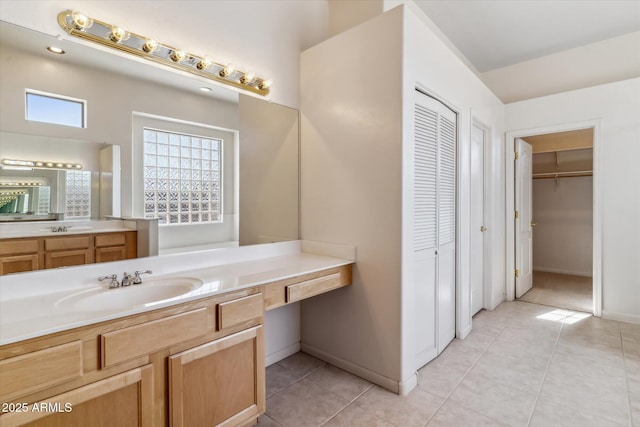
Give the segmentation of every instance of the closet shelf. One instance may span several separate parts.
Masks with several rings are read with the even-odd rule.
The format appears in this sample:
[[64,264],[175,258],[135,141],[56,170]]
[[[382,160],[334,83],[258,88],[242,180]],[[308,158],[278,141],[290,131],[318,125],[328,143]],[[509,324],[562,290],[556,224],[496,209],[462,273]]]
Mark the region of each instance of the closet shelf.
[[582,171],[556,172],[544,173],[536,173],[532,174],[532,179],[554,179],[561,178],[580,177],[593,176],[593,170],[584,170]]

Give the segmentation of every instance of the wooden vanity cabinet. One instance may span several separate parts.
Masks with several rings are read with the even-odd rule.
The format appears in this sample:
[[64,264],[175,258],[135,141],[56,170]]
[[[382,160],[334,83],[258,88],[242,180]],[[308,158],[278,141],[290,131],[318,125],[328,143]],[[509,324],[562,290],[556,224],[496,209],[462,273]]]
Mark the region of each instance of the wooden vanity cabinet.
[[131,231],[85,234],[60,235],[34,238],[0,239],[0,275],[5,274],[71,266],[131,259],[137,257],[137,231]]
[[[0,403],[26,406],[27,412],[0,412],[0,427],[24,425],[43,427],[89,426],[191,427],[210,426],[244,426],[255,422],[266,409],[264,321],[265,308],[273,308],[340,287],[351,283],[351,266],[347,265],[293,277],[151,311],[10,344],[0,347]],[[45,405],[44,411],[32,411],[34,404]]]
[[[42,427],[91,426],[130,426],[153,427],[215,425],[235,426],[249,424],[265,411],[265,380],[263,324],[264,314],[262,287],[253,287],[199,300],[0,347],[0,402],[12,411],[0,413],[0,427],[25,425]],[[34,403],[47,405],[43,411],[32,411]],[[15,412],[16,405],[23,405],[28,411]]]

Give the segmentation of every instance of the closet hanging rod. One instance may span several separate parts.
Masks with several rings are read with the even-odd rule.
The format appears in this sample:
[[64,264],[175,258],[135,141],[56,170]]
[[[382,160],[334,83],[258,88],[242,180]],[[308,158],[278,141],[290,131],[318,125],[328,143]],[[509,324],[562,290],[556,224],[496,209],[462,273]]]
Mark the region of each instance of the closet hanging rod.
[[561,172],[540,173],[536,173],[532,174],[532,179],[548,179],[561,178],[580,177],[593,176],[593,170],[585,170],[583,171]]

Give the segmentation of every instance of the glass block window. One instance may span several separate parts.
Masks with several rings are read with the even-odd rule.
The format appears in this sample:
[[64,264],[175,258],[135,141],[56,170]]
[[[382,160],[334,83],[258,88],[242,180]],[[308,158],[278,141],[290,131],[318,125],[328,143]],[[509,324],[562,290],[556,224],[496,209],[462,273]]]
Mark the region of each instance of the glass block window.
[[50,187],[48,186],[38,187],[38,197],[37,214],[48,214],[50,211]]
[[144,216],[148,218],[159,217],[159,224],[177,224],[214,223],[222,221],[221,158],[222,140],[159,130],[144,128],[143,133],[144,153]]
[[91,215],[91,171],[66,171],[66,218],[79,219],[89,219]]

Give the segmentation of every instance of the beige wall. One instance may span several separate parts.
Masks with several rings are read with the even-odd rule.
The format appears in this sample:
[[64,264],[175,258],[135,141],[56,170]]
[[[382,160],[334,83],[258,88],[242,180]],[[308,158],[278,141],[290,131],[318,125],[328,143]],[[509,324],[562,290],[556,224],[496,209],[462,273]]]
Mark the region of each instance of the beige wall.
[[557,185],[554,179],[533,179],[533,190],[532,221],[536,223],[533,235],[533,270],[588,276],[592,276],[593,200],[593,177],[558,178]]
[[240,225],[239,238],[240,245],[298,239],[298,173],[299,141],[298,111],[251,97],[241,95],[239,102],[240,123],[239,160],[240,185],[239,216]]

